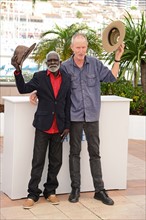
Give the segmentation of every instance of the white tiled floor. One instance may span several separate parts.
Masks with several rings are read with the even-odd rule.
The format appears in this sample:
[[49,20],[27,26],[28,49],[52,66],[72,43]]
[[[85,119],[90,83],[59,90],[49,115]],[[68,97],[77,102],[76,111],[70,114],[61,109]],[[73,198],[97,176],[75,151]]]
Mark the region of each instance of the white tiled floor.
[[60,204],[55,206],[48,203],[42,196],[39,201],[32,209],[28,210],[23,210],[22,206],[24,199],[11,201],[2,191],[1,193],[1,220],[20,220],[27,219],[25,220],[39,219],[46,220],[44,219],[53,220],[64,220],[68,219],[73,220],[73,219],[80,220],[84,219],[85,220],[146,220],[146,215],[145,211],[146,207],[145,187],[146,159],[145,155],[146,151],[146,142],[142,141],[134,140],[129,140],[128,157],[128,167],[127,190],[117,190],[109,191],[108,193],[112,198],[115,202],[114,206],[109,206],[105,205],[99,201],[93,199],[94,192],[81,193],[80,201],[77,203],[71,204],[73,203],[68,202],[68,194],[62,195],[57,195],[60,200]]

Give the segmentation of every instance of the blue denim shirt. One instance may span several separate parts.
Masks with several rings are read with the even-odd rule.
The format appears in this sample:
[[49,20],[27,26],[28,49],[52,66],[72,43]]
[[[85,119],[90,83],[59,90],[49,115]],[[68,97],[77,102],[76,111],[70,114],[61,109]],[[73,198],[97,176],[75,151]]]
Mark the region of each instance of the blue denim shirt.
[[67,73],[71,75],[71,121],[82,121],[91,122],[98,121],[99,119],[101,103],[100,86],[100,82],[112,82],[116,81],[116,80],[111,71],[107,67],[103,65],[103,63],[96,58],[91,56],[87,56],[86,55],[84,64],[82,68],[79,68],[74,62],[73,57],[70,58],[62,63],[61,68]]

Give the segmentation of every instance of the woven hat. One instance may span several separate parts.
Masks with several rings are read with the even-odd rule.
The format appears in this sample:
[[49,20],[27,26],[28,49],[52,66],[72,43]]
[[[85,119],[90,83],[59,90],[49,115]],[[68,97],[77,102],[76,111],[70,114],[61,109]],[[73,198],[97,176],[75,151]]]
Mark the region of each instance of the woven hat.
[[112,23],[107,26],[103,32],[102,36],[102,40],[103,48],[104,48],[106,52],[112,52],[116,50],[123,42],[125,35],[125,26],[123,22],[119,21],[113,21]]
[[34,44],[29,47],[24,46],[22,45],[18,45],[15,50],[13,55],[14,56],[12,57],[17,56],[17,63],[22,66],[22,64],[24,61],[29,55],[33,50],[35,48],[36,44],[35,42]]

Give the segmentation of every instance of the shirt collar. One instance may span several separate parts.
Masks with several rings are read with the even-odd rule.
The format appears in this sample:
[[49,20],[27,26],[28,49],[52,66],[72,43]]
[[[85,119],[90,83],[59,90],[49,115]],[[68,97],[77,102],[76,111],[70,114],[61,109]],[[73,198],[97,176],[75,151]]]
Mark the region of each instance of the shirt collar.
[[[47,76],[51,75],[50,74],[54,76],[53,73],[48,70],[47,71]],[[59,73],[57,77],[61,76],[60,70]]]

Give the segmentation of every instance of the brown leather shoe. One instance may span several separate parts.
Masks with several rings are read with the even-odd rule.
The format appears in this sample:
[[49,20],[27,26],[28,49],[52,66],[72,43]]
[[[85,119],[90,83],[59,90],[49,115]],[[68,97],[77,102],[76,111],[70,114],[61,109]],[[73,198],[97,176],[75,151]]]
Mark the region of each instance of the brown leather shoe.
[[51,195],[47,198],[48,201],[54,205],[58,205],[59,204],[59,200],[56,196],[55,194]]
[[35,201],[33,199],[29,198],[26,200],[25,201],[23,205],[24,210],[25,209],[29,209],[33,207],[35,203]]

